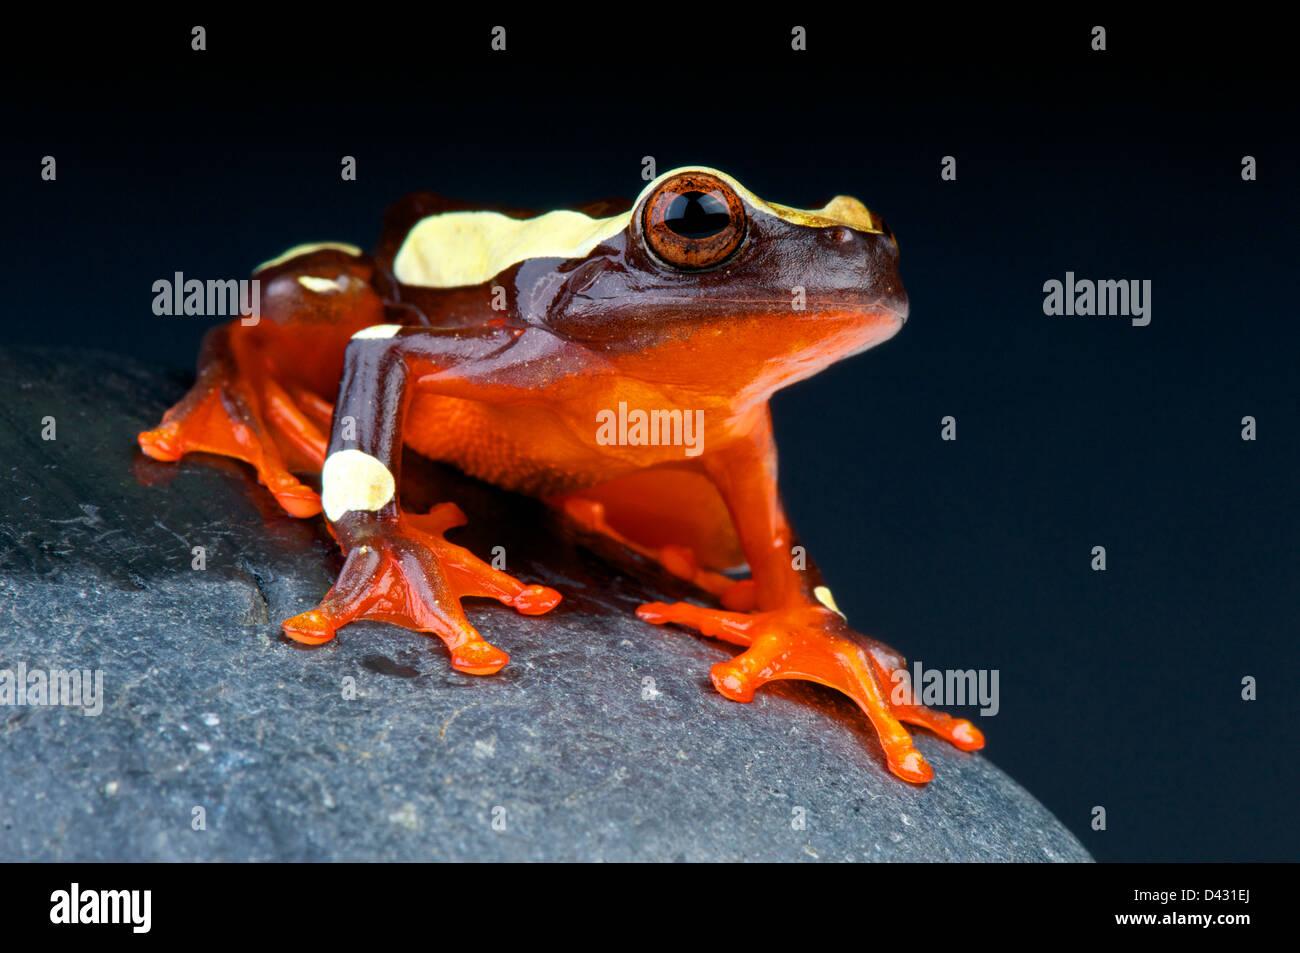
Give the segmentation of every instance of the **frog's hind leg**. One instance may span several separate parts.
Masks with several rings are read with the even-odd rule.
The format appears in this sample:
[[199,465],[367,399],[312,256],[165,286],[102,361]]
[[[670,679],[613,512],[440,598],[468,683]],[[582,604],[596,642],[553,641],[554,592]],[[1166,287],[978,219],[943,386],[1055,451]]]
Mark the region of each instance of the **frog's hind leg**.
[[165,414],[158,428],[141,433],[138,438],[142,451],[156,460],[172,462],[191,452],[207,452],[236,458],[252,465],[263,483],[287,512],[298,517],[312,516],[320,511],[319,495],[292,475],[290,468],[319,471],[324,461],[326,439],[312,412],[303,410],[283,388],[260,369],[251,336],[238,330],[237,321],[209,331],[202,347],[197,381],[188,394]]
[[753,608],[754,590],[750,580],[737,580],[719,571],[744,562],[726,509],[713,486],[692,471],[665,469],[638,472],[583,491],[552,498],[547,503],[559,509],[584,531],[608,537],[626,548],[660,564],[667,571],[714,595],[729,609],[743,611]]
[[373,285],[374,267],[366,256],[342,246],[313,246],[294,250],[255,272],[262,293],[257,320],[247,325],[240,319],[209,331],[201,348],[197,381],[188,394],[166,413],[158,428],[139,434],[141,450],[154,459],[173,462],[189,452],[202,451],[231,457],[250,463],[284,510],[301,518],[320,512],[319,496],[294,476],[293,472],[319,472],[325,459],[333,407],[321,394],[336,392],[345,350],[352,333],[383,321],[384,305]]

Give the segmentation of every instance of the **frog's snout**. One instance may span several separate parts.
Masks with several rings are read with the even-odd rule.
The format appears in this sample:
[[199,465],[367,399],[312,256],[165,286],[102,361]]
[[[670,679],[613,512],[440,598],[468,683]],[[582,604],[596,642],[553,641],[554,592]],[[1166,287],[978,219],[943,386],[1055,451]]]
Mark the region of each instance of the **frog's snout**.
[[896,317],[900,330],[906,322],[909,315],[909,301],[906,293],[902,288],[900,284],[890,300],[888,306],[893,314]]
[[905,324],[909,311],[908,297],[899,274],[897,246],[891,234],[881,230],[868,231],[846,225],[837,225],[825,229],[823,238],[827,262],[827,273],[834,276],[831,282],[846,290],[849,297],[864,312],[873,315],[872,321],[882,324],[894,322],[894,334]]

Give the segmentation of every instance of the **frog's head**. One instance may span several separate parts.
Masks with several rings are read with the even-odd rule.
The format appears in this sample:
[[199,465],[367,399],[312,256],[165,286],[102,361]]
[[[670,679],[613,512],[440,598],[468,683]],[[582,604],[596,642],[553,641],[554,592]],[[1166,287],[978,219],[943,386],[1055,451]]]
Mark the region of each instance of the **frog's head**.
[[[672,170],[649,184],[630,210],[625,227],[582,259],[568,262],[563,293],[553,298],[544,321],[555,332],[623,352],[622,365],[642,364],[647,372],[676,379],[700,369],[734,378],[734,386],[766,393],[892,337],[902,326],[909,307],[898,271],[898,246],[886,224],[856,199],[839,195],[821,209],[810,211],[767,203],[721,171],[695,167]],[[675,373],[673,361],[686,365]]]
[[599,217],[567,210],[524,219],[479,212],[433,218],[426,227],[441,229],[422,272],[413,254],[400,253],[395,267],[400,280],[427,285],[499,284],[507,289],[513,314],[525,325],[543,328],[644,379],[759,397],[885,340],[900,330],[909,309],[897,268],[898,246],[886,224],[856,199],[839,195],[819,210],[801,210],[763,201],[727,174],[702,166],[670,170],[649,184],[628,211]]

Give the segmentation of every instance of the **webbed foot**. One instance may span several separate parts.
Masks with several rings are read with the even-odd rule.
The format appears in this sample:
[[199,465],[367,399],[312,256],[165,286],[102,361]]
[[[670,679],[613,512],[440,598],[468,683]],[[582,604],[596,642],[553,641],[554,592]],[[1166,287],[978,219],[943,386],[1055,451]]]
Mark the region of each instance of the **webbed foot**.
[[286,620],[282,625],[287,636],[305,644],[321,644],[332,639],[340,627],[360,619],[384,621],[439,636],[449,649],[453,668],[470,674],[487,675],[500,670],[509,660],[508,654],[484,640],[466,617],[459,601],[466,596],[492,597],[526,615],[545,614],[562,599],[556,590],[537,585],[527,585],[486,563],[466,549],[443,539],[444,531],[467,522],[463,512],[455,504],[444,503],[422,516],[400,515],[396,522],[376,523],[353,541],[340,575],[322,602],[314,609]]
[[[914,745],[902,722],[924,726],[964,751],[983,748],[984,736],[969,722],[916,704],[895,704],[890,693],[908,677],[903,657],[887,646],[852,631],[839,613],[818,605],[801,605],[769,611],[746,613],[707,608],[685,603],[648,603],[637,608],[638,617],[655,624],[676,623],[748,648],[734,658],[713,665],[710,675],[717,690],[732,701],[751,702],[757,688],[773,680],[798,679],[817,682],[849,695],[870,719],[879,738],[890,770],[901,779],[920,784],[932,780],[934,771]],[[910,698],[910,680],[903,697]]]

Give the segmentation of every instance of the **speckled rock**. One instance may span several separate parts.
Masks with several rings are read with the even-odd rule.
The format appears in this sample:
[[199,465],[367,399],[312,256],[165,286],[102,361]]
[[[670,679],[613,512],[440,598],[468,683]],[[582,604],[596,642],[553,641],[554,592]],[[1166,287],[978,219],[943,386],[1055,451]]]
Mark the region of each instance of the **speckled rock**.
[[[326,646],[306,649],[281,637],[278,622],[316,603],[341,563],[321,521],[285,517],[244,466],[208,457],[165,466],[140,456],[133,438],[185,390],[188,375],[156,373],[119,357],[72,352],[0,352],[0,476],[0,669],[101,671],[100,709],[35,705],[0,707],[0,860],[1090,860],[1088,854],[1051,814],[985,758],[959,752],[918,730],[918,744],[937,772],[932,784],[914,788],[888,774],[869,724],[844,697],[804,682],[769,685],[749,706],[730,703],[711,689],[707,668],[734,649],[690,633],[643,624],[631,612],[643,600],[691,597],[679,584],[640,561],[613,562],[603,542],[575,537],[546,509],[415,459],[407,463],[413,502],[456,499],[472,521],[451,537],[483,555],[503,545],[512,573],[560,589],[566,600],[548,616],[528,618],[491,602],[471,607],[471,619],[513,658],[498,676],[479,678],[453,672],[438,640],[377,623],[355,624]],[[204,547],[206,568],[194,569],[194,547]],[[42,439],[51,416],[56,439]]]

